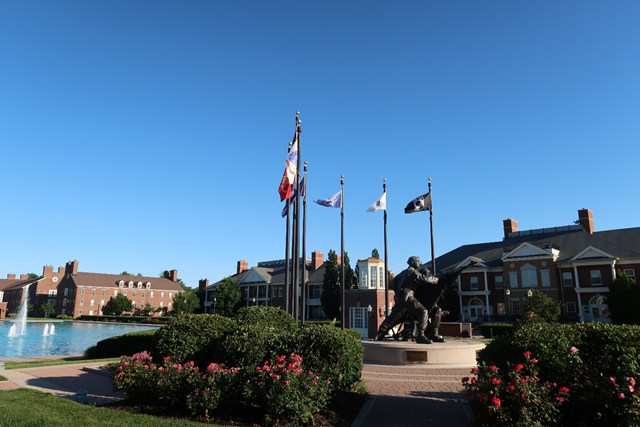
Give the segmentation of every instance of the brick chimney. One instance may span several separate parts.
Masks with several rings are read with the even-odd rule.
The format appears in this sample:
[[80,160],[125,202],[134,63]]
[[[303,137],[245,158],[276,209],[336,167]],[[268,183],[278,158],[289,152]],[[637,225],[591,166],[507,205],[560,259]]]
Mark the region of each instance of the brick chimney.
[[237,262],[237,274],[239,274],[243,272],[248,270],[248,262],[243,260],[241,260]]
[[76,275],[78,272],[78,268],[79,262],[76,260],[72,261],[70,261],[66,263],[65,273],[68,274]]
[[53,273],[53,266],[44,266],[43,269],[43,276],[45,276],[46,277],[49,273],[49,278]]
[[311,270],[313,271],[320,267],[323,263],[324,262],[323,257],[324,257],[323,253],[318,251],[314,251],[313,253],[312,251]]
[[177,282],[178,278],[177,276],[178,272],[178,271],[174,269],[175,270],[165,271],[164,272],[164,278],[168,279],[174,282]]
[[21,274],[20,276],[20,280],[27,280],[29,278],[28,274]]
[[14,280],[16,278],[16,274],[7,274],[7,279]]
[[509,233],[516,232],[518,231],[518,222],[514,220],[509,218],[503,221],[504,227],[504,237],[505,239],[509,237]]
[[336,254],[337,262],[338,265],[341,265],[342,261],[341,263],[342,260],[341,259],[341,254]]
[[203,279],[199,280],[199,290],[201,290],[205,288],[209,285],[209,280],[207,279]]
[[583,229],[591,234],[595,231],[592,211],[588,209],[584,208],[579,210],[578,209],[579,218],[579,222],[581,226],[582,224]]

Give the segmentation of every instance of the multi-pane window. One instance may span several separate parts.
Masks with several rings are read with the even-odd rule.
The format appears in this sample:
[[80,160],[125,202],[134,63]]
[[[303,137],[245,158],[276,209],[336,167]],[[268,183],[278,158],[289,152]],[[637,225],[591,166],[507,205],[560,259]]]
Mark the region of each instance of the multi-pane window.
[[131,296],[136,297],[136,292],[134,289],[133,294],[133,295]]
[[478,288],[478,278],[476,277],[472,277],[470,278],[471,286],[471,290],[477,290]]
[[576,311],[576,306],[575,302],[568,302],[567,301],[566,306],[567,315],[571,315],[575,316],[577,312]]
[[91,295],[94,296],[96,295],[96,289],[92,289],[91,291]]
[[518,281],[517,272],[510,272],[509,274],[510,284],[510,288],[517,288],[518,286]]
[[524,268],[521,270],[523,287],[537,287],[537,276],[535,268]]
[[635,270],[633,269],[624,269],[624,274],[630,279],[635,280]]
[[105,296],[106,294],[106,289],[103,289],[102,292],[102,296]]
[[94,306],[94,300],[90,300],[90,306]]
[[598,286],[602,285],[602,281],[601,274],[600,270],[591,270],[590,275],[591,273],[591,282],[592,286]]
[[127,296],[128,291],[126,290],[123,291],[124,296]]
[[549,270],[542,270],[540,271],[541,275],[541,285],[544,287],[549,287],[551,286],[550,281],[550,275]]
[[512,310],[512,314],[517,315],[521,314],[520,313],[520,301],[517,299],[513,299],[511,302]]
[[81,291],[81,295],[85,295],[85,288],[82,288]]
[[496,276],[495,279],[495,289],[502,289],[504,288],[503,277],[501,276]]
[[78,305],[83,306],[84,305],[84,301],[82,298],[80,301],[80,304]]
[[564,272],[562,273],[563,285],[565,287],[573,287],[574,285],[573,276],[571,272]]
[[371,267],[370,268],[370,287],[372,288],[376,288],[377,284],[377,267],[373,266]]
[[384,269],[381,267],[379,267],[379,275],[380,279],[378,288],[384,288],[384,281],[385,283],[384,276],[384,272],[383,274]]
[[282,297],[282,289],[284,288],[280,287],[278,289],[278,296],[281,297]]

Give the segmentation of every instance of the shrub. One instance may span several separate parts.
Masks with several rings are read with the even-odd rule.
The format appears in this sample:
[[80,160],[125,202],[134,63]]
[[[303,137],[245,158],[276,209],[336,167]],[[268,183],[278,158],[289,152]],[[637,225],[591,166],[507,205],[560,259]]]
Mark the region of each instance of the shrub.
[[481,326],[481,334],[486,338],[496,337],[510,333],[513,329],[513,325],[508,323],[483,323]]
[[278,422],[296,423],[294,425],[313,423],[313,414],[326,406],[329,392],[329,382],[310,370],[303,370],[302,365],[303,358],[294,353],[287,357],[279,356],[258,366],[246,382],[244,396],[253,403],[260,405],[264,412],[266,424],[272,424]]
[[155,342],[154,337],[157,330],[150,330],[134,332],[109,338],[98,342],[97,344],[86,349],[84,354],[86,359],[95,359],[115,357],[128,356],[144,351],[152,351]]
[[479,355],[479,363],[486,365],[494,364],[503,371],[522,357],[524,351],[530,351],[538,359],[539,379],[544,382],[554,382],[570,389],[568,399],[562,403],[560,425],[640,425],[640,400],[635,389],[635,383],[640,377],[640,327],[592,323],[565,325],[542,323],[528,323],[516,328],[512,334],[495,338]]
[[278,307],[254,306],[241,308],[234,317],[234,318],[239,326],[246,325],[260,325],[264,327],[271,327],[281,331],[294,331],[297,327],[297,323],[290,314]]
[[228,318],[216,315],[190,314],[173,318],[165,325],[156,332],[156,344],[152,356],[157,360],[169,356],[175,363],[184,363],[188,361],[194,361],[197,366],[204,368],[212,362],[222,361],[225,353],[221,343],[233,326],[233,322]]
[[323,378],[330,380],[332,388],[349,392],[360,379],[363,366],[364,351],[362,346],[352,333],[330,326],[317,326],[313,325],[299,329],[294,337],[296,351],[303,357],[304,362],[303,369],[315,372]]

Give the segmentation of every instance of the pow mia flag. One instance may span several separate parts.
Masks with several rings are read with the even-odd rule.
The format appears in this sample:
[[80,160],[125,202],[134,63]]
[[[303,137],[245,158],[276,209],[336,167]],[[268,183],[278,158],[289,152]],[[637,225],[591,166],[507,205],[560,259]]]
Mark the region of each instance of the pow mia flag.
[[405,208],[405,214],[408,214],[423,211],[427,211],[431,210],[432,206],[431,201],[431,196],[430,192],[411,200],[413,201],[409,202]]

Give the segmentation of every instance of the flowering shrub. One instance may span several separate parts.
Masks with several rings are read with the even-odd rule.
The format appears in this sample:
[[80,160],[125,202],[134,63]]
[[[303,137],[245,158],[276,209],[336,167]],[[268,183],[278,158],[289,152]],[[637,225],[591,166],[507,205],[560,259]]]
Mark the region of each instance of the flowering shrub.
[[541,381],[538,375],[537,360],[531,357],[531,352],[525,350],[523,363],[512,363],[508,369],[504,371],[492,364],[488,365],[484,364],[471,370],[478,377],[462,378],[462,383],[468,392],[465,396],[474,413],[477,424],[483,426],[551,426],[557,424],[559,417],[560,406],[568,396],[569,388],[549,382]]
[[262,407],[265,413],[265,421],[269,424],[283,421],[295,423],[313,423],[313,414],[325,406],[329,396],[329,380],[325,380],[311,371],[302,371],[302,357],[293,353],[288,356],[279,356],[257,367],[254,374],[246,381],[244,394],[246,398]]

